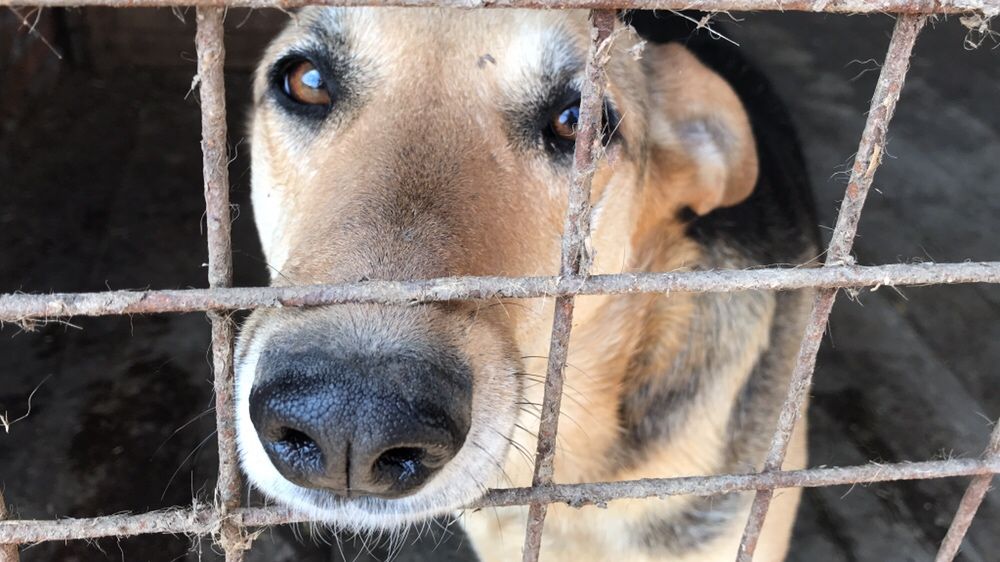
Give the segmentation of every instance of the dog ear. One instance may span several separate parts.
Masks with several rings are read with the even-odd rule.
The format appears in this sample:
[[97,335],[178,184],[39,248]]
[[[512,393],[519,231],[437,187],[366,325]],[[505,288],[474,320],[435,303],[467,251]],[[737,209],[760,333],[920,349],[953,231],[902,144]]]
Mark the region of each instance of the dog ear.
[[758,177],[758,163],[755,143],[748,117],[737,95],[726,81],[699,61],[691,52],[676,43],[646,48],[644,64],[650,91],[650,134],[652,151],[649,164],[650,181],[656,193],[658,206],[665,205],[675,211],[686,206],[700,216],[720,207],[735,205],[750,195]]

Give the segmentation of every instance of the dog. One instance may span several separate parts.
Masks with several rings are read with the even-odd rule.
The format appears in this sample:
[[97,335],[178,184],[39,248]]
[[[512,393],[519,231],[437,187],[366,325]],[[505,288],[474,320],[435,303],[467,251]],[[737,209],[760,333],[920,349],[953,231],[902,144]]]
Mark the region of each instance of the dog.
[[[276,286],[483,275],[556,276],[589,35],[587,12],[313,7],[301,10],[266,50],[254,79],[251,131],[253,208],[262,246]],[[553,310],[553,299],[482,301],[397,306],[358,304],[254,311],[241,328],[236,353],[238,443],[243,471],[265,496],[339,527],[361,531],[396,529],[454,512],[494,487],[529,486]],[[632,31],[618,34],[610,55],[602,134],[603,153],[592,187],[592,273],[689,271],[809,263],[817,254],[816,220],[794,128],[762,77],[713,40],[645,44]],[[789,379],[807,313],[810,291],[585,296],[577,297],[555,460],[555,482],[568,483],[747,472],[760,469]],[[543,536],[543,561],[710,561],[734,558],[752,494],[733,495],[618,501],[599,507],[550,506]],[[527,507],[466,511],[460,519],[482,561],[520,560]],[[790,489],[777,494],[758,545],[757,560],[783,560],[800,494]],[[784,467],[805,466],[805,433],[799,423]]]

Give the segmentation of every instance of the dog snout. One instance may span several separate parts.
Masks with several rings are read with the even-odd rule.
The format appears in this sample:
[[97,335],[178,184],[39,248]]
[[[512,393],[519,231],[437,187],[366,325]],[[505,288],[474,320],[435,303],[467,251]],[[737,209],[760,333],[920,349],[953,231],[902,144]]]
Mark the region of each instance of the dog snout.
[[415,492],[460,451],[471,423],[471,378],[466,367],[456,360],[433,361],[400,357],[330,357],[320,353],[275,353],[271,353],[258,365],[256,381],[250,393],[250,417],[268,457],[283,477],[299,486],[327,490],[342,495],[367,495],[395,499]]

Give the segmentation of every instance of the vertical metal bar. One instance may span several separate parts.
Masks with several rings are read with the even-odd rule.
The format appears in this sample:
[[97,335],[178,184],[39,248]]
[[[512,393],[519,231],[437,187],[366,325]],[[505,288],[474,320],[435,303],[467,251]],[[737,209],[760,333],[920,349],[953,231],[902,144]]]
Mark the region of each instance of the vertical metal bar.
[[[232,285],[231,226],[229,194],[227,135],[224,78],[224,8],[198,8],[196,41],[202,117],[202,142],[208,252],[208,276],[210,287],[228,287]],[[212,325],[212,348],[219,465],[216,499],[223,522],[216,539],[225,552],[227,562],[238,562],[243,560],[248,543],[237,526],[226,518],[227,513],[239,506],[241,483],[236,453],[233,359],[234,327],[228,313],[208,312]]]
[[[565,277],[585,276],[590,268],[585,241],[589,238],[591,212],[590,201],[592,180],[601,148],[606,78],[604,67],[609,57],[617,14],[615,10],[595,10],[590,12],[591,42],[582,90],[573,169],[562,239],[560,276]],[[539,427],[533,486],[551,484],[553,480],[556,438],[574,306],[574,296],[564,296],[556,299]],[[523,562],[537,562],[540,553],[541,537],[548,505],[544,503],[532,503],[530,507],[523,551]]]
[[[18,546],[14,544],[0,544],[0,562],[18,562],[19,558],[18,550]],[[0,521],[6,519],[8,515],[4,495],[2,489],[0,489]]]
[[[835,229],[827,252],[826,266],[848,264],[861,213],[876,170],[881,162],[886,142],[886,134],[904,83],[913,47],[926,19],[925,15],[905,15],[897,20],[887,52],[886,59],[879,76],[844,198],[841,204]],[[791,379],[788,394],[780,412],[777,427],[761,472],[780,471],[797,421],[805,407],[818,352],[836,296],[836,289],[823,289],[816,295]],[[761,489],[756,492],[737,555],[737,562],[751,562],[773,495],[773,489]]]
[[[951,562],[957,554],[964,538],[988,490],[993,479],[993,474],[985,474],[973,477],[962,498],[952,522],[936,556],[935,562]],[[990,441],[983,455],[986,460],[1000,459],[1000,420],[998,420],[991,436]]]

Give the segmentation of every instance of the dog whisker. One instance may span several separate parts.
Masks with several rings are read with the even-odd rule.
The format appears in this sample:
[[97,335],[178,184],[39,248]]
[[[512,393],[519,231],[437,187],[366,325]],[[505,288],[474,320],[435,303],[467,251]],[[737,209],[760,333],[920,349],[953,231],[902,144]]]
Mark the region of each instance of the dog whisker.
[[186,463],[197,453],[199,449],[213,437],[217,434],[217,430],[214,430],[200,442],[193,449],[182,461],[172,474],[165,486],[160,498],[162,500],[164,499],[168,490],[174,479]]

